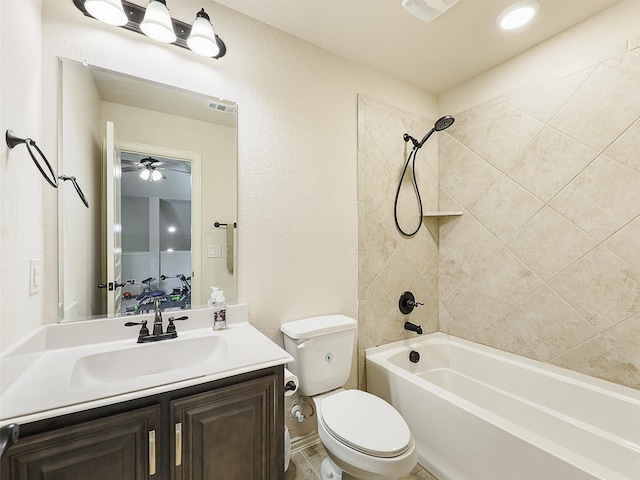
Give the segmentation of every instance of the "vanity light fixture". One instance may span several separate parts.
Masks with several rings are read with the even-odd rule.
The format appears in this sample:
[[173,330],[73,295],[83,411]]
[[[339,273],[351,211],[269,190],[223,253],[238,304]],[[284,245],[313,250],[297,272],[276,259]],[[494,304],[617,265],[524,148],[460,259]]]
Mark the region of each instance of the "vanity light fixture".
[[126,24],[128,20],[126,13],[125,14],[121,0],[86,0],[84,4],[85,9],[95,18],[105,23],[116,26],[122,26]]
[[203,7],[196,15],[196,18],[193,24],[190,36],[187,40],[187,44],[192,51],[204,56],[214,57],[219,54],[220,49],[216,41],[216,36],[208,14],[205,11]]
[[143,20],[140,25],[140,28],[145,35],[158,41],[166,43],[172,43],[176,41],[177,37],[173,28],[172,19],[165,0],[150,0],[147,6]]
[[537,0],[521,0],[509,6],[501,12],[496,21],[497,25],[503,29],[508,30],[519,28],[532,20],[540,9],[540,2]]
[[226,53],[226,45],[214,31],[209,15],[202,8],[197,14],[193,26],[178,20],[171,18],[165,0],[149,0],[146,8],[125,0],[73,0],[74,5],[85,15],[111,25],[115,25],[147,36],[161,42],[168,43],[190,50],[200,55],[217,59],[223,57]]

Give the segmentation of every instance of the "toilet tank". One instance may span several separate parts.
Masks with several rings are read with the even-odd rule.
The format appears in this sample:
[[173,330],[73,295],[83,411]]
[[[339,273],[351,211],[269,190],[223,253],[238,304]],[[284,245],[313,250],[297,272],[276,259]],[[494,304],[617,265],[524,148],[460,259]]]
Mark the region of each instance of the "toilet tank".
[[299,378],[299,390],[303,395],[310,396],[330,391],[343,386],[347,381],[350,375],[357,322],[352,318],[342,315],[329,315],[309,318],[285,323],[280,326],[284,336],[285,349],[294,357],[295,361],[289,365],[289,369]]

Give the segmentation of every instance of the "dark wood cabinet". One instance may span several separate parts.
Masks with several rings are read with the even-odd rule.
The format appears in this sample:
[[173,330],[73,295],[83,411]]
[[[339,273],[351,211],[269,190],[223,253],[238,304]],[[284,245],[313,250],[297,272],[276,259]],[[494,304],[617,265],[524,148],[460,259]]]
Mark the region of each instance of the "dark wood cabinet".
[[275,424],[274,410],[277,406],[274,400],[277,387],[272,376],[247,382],[227,388],[188,397],[171,402],[171,423],[174,427],[175,439],[171,446],[175,464],[172,480],[199,480],[214,479],[237,480],[265,480],[278,478],[279,471],[283,471],[283,463],[279,463],[278,446],[273,444],[274,440],[272,432],[279,430]]
[[110,480],[116,479],[129,480],[139,480],[148,478],[155,474],[159,451],[154,444],[156,429],[160,422],[160,407],[157,405],[79,424],[26,438],[16,443],[5,455],[3,460],[2,479],[9,478],[13,480],[62,480],[77,479]]
[[284,480],[283,367],[278,366],[224,379],[95,409],[22,425],[20,438],[3,456],[0,468],[0,480],[245,480]]

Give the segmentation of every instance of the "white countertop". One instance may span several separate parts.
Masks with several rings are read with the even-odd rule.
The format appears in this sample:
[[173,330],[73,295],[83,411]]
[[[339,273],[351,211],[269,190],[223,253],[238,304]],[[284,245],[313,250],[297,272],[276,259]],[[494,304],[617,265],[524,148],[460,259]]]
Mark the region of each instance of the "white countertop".
[[[169,316],[189,315],[189,320],[176,323],[179,338],[137,345],[138,327],[123,327],[124,322],[147,320],[152,330],[153,315],[140,315],[73,323],[42,326],[31,335],[2,354],[0,358],[0,426],[11,423],[22,424],[147,396],[287,363],[294,360],[289,354],[247,322],[248,313],[246,305],[228,307],[227,315],[229,325],[226,329],[214,332],[211,326],[211,309],[203,309],[163,314],[165,327]],[[145,372],[146,365],[129,365],[117,371],[118,379],[105,382],[88,380],[78,374],[78,361],[84,358],[119,353],[132,353],[144,363],[146,354],[159,347],[169,353],[181,342],[210,342],[203,337],[211,337],[212,351],[207,361],[198,361],[189,365],[150,373]]]

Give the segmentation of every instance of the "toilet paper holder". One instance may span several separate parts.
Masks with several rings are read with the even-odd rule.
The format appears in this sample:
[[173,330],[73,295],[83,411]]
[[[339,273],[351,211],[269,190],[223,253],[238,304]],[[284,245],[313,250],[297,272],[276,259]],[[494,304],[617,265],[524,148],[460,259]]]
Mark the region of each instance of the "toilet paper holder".
[[285,391],[293,391],[297,390],[297,386],[295,382],[293,380],[289,380],[285,385]]

